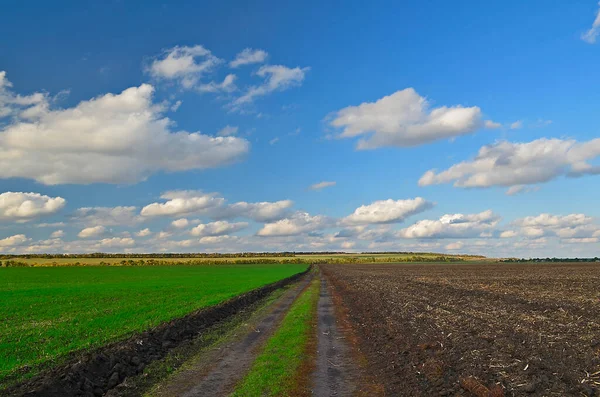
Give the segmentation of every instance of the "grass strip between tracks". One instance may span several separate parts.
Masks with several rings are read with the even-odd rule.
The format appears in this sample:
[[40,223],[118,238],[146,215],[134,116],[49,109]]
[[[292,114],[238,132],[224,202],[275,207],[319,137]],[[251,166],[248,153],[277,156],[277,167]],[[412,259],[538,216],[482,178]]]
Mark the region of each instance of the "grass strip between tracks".
[[314,330],[314,318],[319,297],[320,281],[316,276],[308,288],[298,297],[284,318],[279,327],[267,342],[263,351],[259,354],[247,375],[236,388],[230,397],[275,396],[282,396],[297,395],[299,387],[297,373],[307,361],[312,359],[310,349],[312,334]]

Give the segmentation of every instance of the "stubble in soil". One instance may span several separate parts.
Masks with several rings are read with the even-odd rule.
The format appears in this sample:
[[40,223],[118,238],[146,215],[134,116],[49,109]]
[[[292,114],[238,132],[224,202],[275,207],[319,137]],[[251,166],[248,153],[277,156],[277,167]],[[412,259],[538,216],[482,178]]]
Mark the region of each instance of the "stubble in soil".
[[325,275],[342,298],[361,343],[361,350],[366,354],[372,375],[384,383],[387,396],[600,396],[600,266],[587,264],[554,264],[494,264],[360,265],[322,265]]

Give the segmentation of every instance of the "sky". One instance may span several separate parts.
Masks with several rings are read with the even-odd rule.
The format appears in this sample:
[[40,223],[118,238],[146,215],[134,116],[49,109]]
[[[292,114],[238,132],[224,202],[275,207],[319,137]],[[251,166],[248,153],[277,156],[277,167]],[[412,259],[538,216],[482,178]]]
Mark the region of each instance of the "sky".
[[600,4],[594,0],[481,2],[477,1],[304,1],[209,2],[108,0],[51,2],[27,0],[5,2],[0,22],[0,253],[321,251],[406,251],[479,254],[496,257],[598,256],[600,249],[600,124],[598,119],[600,100]]

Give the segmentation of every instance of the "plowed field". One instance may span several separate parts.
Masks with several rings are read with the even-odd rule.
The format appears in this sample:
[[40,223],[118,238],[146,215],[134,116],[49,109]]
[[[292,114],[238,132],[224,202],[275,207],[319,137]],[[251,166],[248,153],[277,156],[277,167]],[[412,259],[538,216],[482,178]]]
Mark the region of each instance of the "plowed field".
[[371,372],[384,387],[388,396],[600,396],[600,266],[596,264],[488,264],[360,265],[323,265],[322,269],[347,308],[361,343],[361,349],[368,359]]

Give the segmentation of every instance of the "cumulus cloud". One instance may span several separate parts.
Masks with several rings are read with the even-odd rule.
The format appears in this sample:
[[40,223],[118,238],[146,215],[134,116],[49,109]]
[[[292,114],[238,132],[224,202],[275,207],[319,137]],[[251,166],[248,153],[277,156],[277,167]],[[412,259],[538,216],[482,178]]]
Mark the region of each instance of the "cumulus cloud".
[[236,232],[245,228],[248,227],[248,223],[244,222],[232,223],[225,221],[218,221],[205,224],[201,224],[193,228],[190,233],[195,236],[219,236]]
[[238,202],[219,209],[214,215],[215,218],[220,219],[226,219],[238,217],[245,217],[260,222],[271,222],[282,219],[284,217],[288,214],[288,210],[293,206],[293,201],[289,200],[280,200],[282,201],[270,202],[258,202],[254,203],[242,202]]
[[589,163],[600,155],[600,138],[584,142],[578,142],[574,140],[548,139],[543,138],[526,143],[514,143],[503,141],[481,148],[477,156],[472,161],[464,161],[440,172],[429,170],[419,179],[419,185],[423,186],[454,182],[454,186],[463,188],[501,186],[509,187],[547,182],[560,176],[576,177],[586,175],[600,174],[600,166],[595,166]]
[[237,98],[231,105],[234,110],[252,102],[258,97],[263,96],[276,91],[283,91],[301,85],[304,80],[306,73],[311,69],[307,67],[301,68],[299,67],[291,68],[281,65],[265,65],[260,68],[256,74],[264,80],[263,84],[250,87],[245,94]]
[[570,214],[565,216],[543,213],[536,216],[531,216],[515,220],[512,224],[525,227],[570,227],[583,225],[591,223],[593,219],[585,214]]
[[73,215],[73,219],[78,222],[88,225],[101,225],[105,226],[126,225],[132,225],[140,222],[144,219],[136,214],[137,208],[134,206],[119,206],[115,207],[85,207],[77,209]]
[[218,131],[217,135],[220,136],[227,136],[236,135],[238,132],[239,128],[240,127],[227,125],[219,131]]
[[131,238],[127,237],[124,238],[114,237],[113,238],[109,238],[103,239],[98,242],[99,247],[130,247],[135,245],[135,241]]
[[163,115],[165,108],[152,102],[154,88],[146,83],[138,87],[129,88],[118,94],[107,94],[81,102],[73,108],[54,110],[46,109],[27,119],[21,117],[0,128],[0,178],[20,177],[29,178],[48,185],[68,183],[136,183],[159,171],[174,172],[218,167],[237,161],[249,151],[249,141],[234,137],[211,137],[197,132],[173,131],[174,123]]
[[312,190],[320,190],[329,187],[335,186],[337,182],[333,181],[321,181],[323,182],[316,183],[310,186],[309,189]]
[[78,235],[79,238],[88,238],[97,237],[105,233],[105,229],[106,230],[104,226],[96,226],[94,227],[88,227],[81,230]]
[[267,59],[268,54],[265,50],[247,48],[242,51],[236,55],[235,59],[228,64],[232,68],[236,68],[240,66],[258,63],[262,63]]
[[600,237],[600,226],[594,223],[594,219],[584,214],[555,215],[553,214],[543,213],[538,215],[518,219],[512,222],[513,226],[519,227],[518,233],[523,236],[529,238],[552,237],[559,237],[563,242],[572,243],[581,242],[585,240]]
[[479,107],[465,107],[458,105],[450,107],[443,106],[432,109],[426,98],[422,97],[412,88],[407,88],[373,102],[366,102],[359,105],[346,107],[336,112],[330,125],[336,128],[343,128],[338,138],[351,138],[359,136],[364,136],[357,144],[357,149],[371,149],[388,146],[408,147],[420,145],[441,139],[455,137],[472,133],[487,125],[482,119],[482,113]]
[[188,219],[184,218],[180,218],[171,222],[171,226],[174,228],[179,229],[187,227],[189,224],[189,223]]
[[350,224],[374,224],[402,222],[408,217],[424,211],[433,207],[433,203],[427,201],[420,197],[414,199],[400,200],[395,201],[391,199],[376,201],[368,205],[364,205],[357,208],[354,213],[344,218],[341,223]]
[[213,193],[204,193],[200,191],[187,191],[170,191],[161,195],[161,198],[168,201],[161,203],[153,203],[143,207],[140,214],[145,217],[166,216],[176,216],[194,213],[223,205],[225,199],[218,197]]
[[363,225],[359,225],[361,226],[355,226],[347,227],[334,234],[334,238],[349,238],[358,236],[365,231],[365,230],[367,226]]
[[145,229],[140,230],[134,234],[137,236],[140,237],[146,237],[152,234],[151,230],[149,228],[145,228]]
[[[600,33],[600,9],[596,12],[596,17],[590,29],[581,35],[581,39],[586,42],[590,44],[592,44],[596,43],[597,38]],[[598,4],[599,4],[600,7],[600,1]]]
[[211,244],[234,243],[239,242],[239,238],[236,236],[224,235],[220,235],[218,236],[206,236],[199,239],[198,242],[201,244]]
[[[0,193],[0,222],[4,221],[19,222],[26,222],[32,219],[42,216],[55,214],[65,206],[66,200],[60,197],[51,197],[37,193],[10,192]],[[0,147],[0,154],[2,150]]]
[[517,234],[515,231],[511,230],[509,230],[501,232],[500,237],[501,238],[512,238],[517,236]]
[[18,246],[26,243],[32,239],[27,238],[24,234],[17,234],[19,235],[15,235],[2,239],[0,239],[0,248],[4,248]]
[[397,235],[402,238],[414,239],[421,238],[472,238],[479,237],[484,233],[488,233],[496,227],[501,219],[490,210],[475,214],[447,214],[436,220],[421,220],[410,226],[399,231]]
[[202,76],[211,71],[223,61],[213,55],[209,50],[200,45],[195,46],[176,46],[166,50],[159,56],[151,62],[147,69],[150,75],[156,79],[176,81],[185,89],[190,89],[194,87]]
[[325,216],[320,215],[312,216],[308,213],[299,211],[288,217],[275,222],[266,224],[258,231],[257,235],[263,237],[286,236],[292,236],[312,232],[332,226],[332,220]]
[[52,233],[51,233],[50,237],[54,239],[62,238],[65,234],[63,230],[57,230]]

